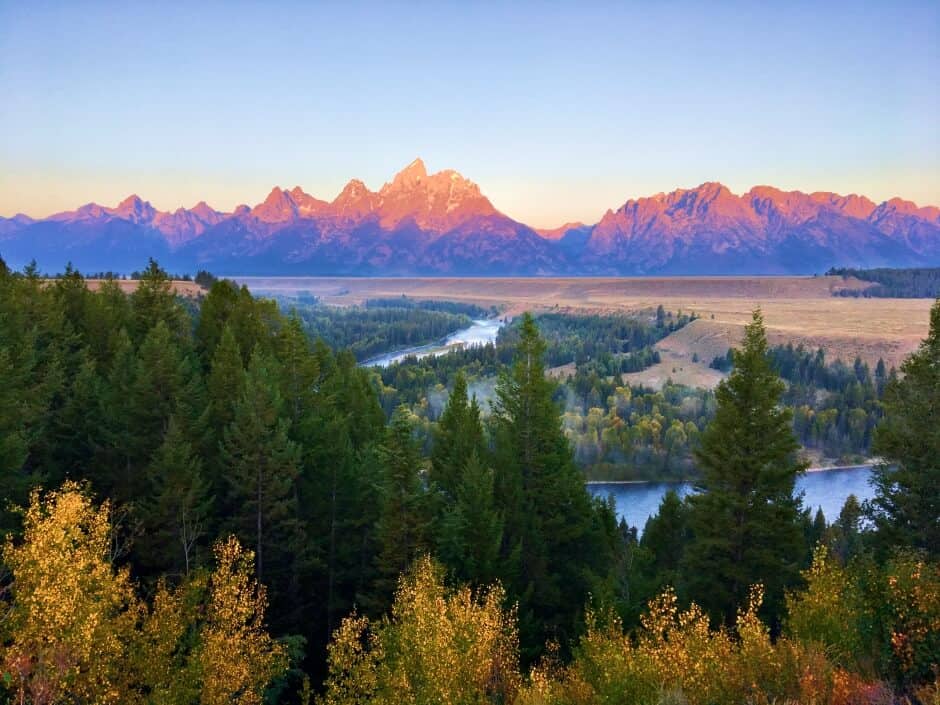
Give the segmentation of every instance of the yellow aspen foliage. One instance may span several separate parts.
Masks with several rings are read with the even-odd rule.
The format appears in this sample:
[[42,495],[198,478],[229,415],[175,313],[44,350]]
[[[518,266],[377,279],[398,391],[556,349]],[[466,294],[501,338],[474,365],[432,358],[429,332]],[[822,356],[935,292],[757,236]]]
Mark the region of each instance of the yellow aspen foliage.
[[3,628],[2,665],[4,682],[13,693],[15,702],[48,705],[60,702],[126,703],[128,687],[123,664],[141,611],[126,569],[115,569],[109,558],[111,531],[109,503],[96,508],[81,487],[71,482],[42,498],[38,490],[32,492],[24,517],[24,539],[18,543],[8,536],[3,547],[3,561],[13,575]]
[[198,662],[190,658],[191,649],[187,648],[197,635],[196,627],[203,602],[207,579],[205,573],[195,573],[182,586],[170,587],[162,579],[158,584],[150,608],[143,617],[133,646],[131,668],[135,678],[149,694],[148,702],[168,704],[197,703],[201,686]]
[[217,567],[211,576],[206,621],[201,630],[198,657],[202,679],[201,704],[206,705],[256,705],[262,702],[264,689],[273,677],[283,672],[287,666],[286,649],[269,636],[264,627],[264,616],[267,605],[266,589],[252,578],[254,553],[244,549],[233,536],[215,546]]
[[694,604],[686,610],[679,609],[675,595],[670,588],[650,602],[636,634],[626,634],[617,616],[588,614],[587,632],[576,649],[574,661],[565,668],[535,668],[516,702],[520,705],[593,705],[597,703],[621,703],[635,705],[746,703],[753,705],[791,704],[810,705],[872,705],[889,702],[887,688],[833,666],[822,650],[787,639],[771,640],[769,631],[757,616],[764,596],[761,586],[752,587],[747,606],[739,612],[734,630],[712,629],[705,614]]
[[843,567],[831,557],[826,545],[819,545],[814,551],[812,565],[802,574],[807,586],[804,590],[792,592],[787,595],[787,633],[791,637],[805,643],[815,643],[825,650],[832,661],[843,666],[858,666],[859,657],[863,655],[864,647],[859,629],[860,621],[864,618],[869,618],[861,595],[854,581],[850,579]]
[[427,557],[417,560],[410,572],[401,578],[390,616],[375,624],[355,615],[347,618],[336,632],[329,648],[329,674],[321,704],[326,705],[350,705],[357,703],[468,705],[476,703],[511,702],[519,685],[518,646],[515,613],[503,609],[504,591],[497,585],[476,594],[466,586],[452,591],[445,586],[441,568]]
[[253,578],[253,556],[232,538],[216,546],[217,569],[211,574],[196,572],[181,585],[173,587],[161,580],[149,605],[138,598],[127,568],[114,568],[110,554],[112,531],[109,503],[96,507],[81,486],[70,482],[44,496],[34,490],[24,514],[24,531],[21,541],[7,537],[1,556],[11,575],[0,615],[0,684],[7,689],[9,701],[22,705],[145,703],[165,705],[189,705],[199,702],[209,705],[259,705],[266,685],[288,667],[284,646],[274,642],[264,629],[265,591]]

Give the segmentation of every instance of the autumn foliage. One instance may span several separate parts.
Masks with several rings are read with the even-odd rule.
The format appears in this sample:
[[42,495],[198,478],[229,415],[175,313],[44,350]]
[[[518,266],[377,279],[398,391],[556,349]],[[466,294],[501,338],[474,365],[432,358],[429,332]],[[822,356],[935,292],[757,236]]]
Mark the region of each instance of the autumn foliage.
[[68,481],[61,489],[44,494],[34,490],[24,516],[24,533],[20,542],[8,537],[3,549],[3,561],[10,571],[0,643],[3,682],[14,702],[47,705],[66,702],[111,703],[151,702],[254,705],[261,703],[264,689],[286,666],[284,648],[273,641],[264,629],[265,591],[253,578],[253,557],[232,538],[215,545],[216,567],[212,573],[200,573],[175,588],[161,582],[150,602],[141,598],[127,568],[116,568],[111,555],[114,534],[109,503],[96,506],[81,486]]

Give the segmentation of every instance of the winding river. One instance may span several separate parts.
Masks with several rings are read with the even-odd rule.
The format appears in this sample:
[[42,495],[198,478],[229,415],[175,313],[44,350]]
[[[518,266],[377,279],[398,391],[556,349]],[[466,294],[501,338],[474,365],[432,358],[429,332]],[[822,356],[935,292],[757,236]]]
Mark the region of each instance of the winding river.
[[[847,497],[853,493],[861,502],[872,497],[872,489],[869,483],[871,465],[850,467],[807,472],[796,481],[796,492],[803,492],[803,504],[815,510],[820,507],[830,523],[837,517]],[[648,518],[656,513],[662,498],[669,489],[675,489],[682,497],[693,491],[691,483],[617,482],[588,483],[589,492],[597,496],[613,495],[618,515],[641,533]],[[504,322],[496,318],[473,320],[472,325],[453,333],[436,343],[408,348],[383,354],[364,361],[360,365],[385,367],[412,355],[421,357],[442,355],[456,348],[494,342]]]
[[500,328],[504,325],[504,321],[495,318],[473,320],[471,326],[454,332],[439,342],[426,345],[413,347],[387,353],[371,358],[361,363],[361,366],[373,366],[386,367],[391,364],[398,362],[409,356],[424,357],[442,355],[456,348],[480,345],[484,345],[495,341]]
[[[853,493],[860,501],[872,498],[873,492],[870,485],[871,465],[807,472],[796,480],[796,493],[803,492],[803,503],[805,507],[811,507],[814,514],[817,508],[821,507],[828,523],[835,520],[848,496]],[[662,498],[669,489],[675,489],[681,497],[692,492],[692,483],[664,483],[646,482],[624,483],[598,483],[588,483],[589,492],[597,496],[613,495],[619,517],[625,519],[628,525],[636,527],[641,535],[648,518],[657,513]]]

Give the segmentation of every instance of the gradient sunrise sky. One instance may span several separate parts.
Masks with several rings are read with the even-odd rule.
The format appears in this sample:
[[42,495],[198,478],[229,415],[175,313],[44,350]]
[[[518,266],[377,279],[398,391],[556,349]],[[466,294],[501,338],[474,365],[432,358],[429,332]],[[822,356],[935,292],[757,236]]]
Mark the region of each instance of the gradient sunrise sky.
[[478,183],[497,208],[530,225],[549,227],[573,220],[592,222],[627,199],[718,179],[738,193],[758,183],[786,188],[862,193],[880,201],[896,194],[921,204],[940,204],[940,2],[767,3],[465,2],[96,3],[0,0],[0,215],[43,216],[91,201],[112,205],[133,191],[165,210],[205,199],[219,210],[261,201],[273,185],[300,186],[317,197],[332,199],[353,176],[375,189],[418,155],[433,169],[454,168]]

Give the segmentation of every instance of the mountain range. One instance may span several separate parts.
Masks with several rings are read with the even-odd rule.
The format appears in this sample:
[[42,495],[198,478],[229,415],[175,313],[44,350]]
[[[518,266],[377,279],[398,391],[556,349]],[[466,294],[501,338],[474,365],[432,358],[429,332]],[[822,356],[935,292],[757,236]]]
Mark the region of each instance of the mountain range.
[[207,269],[217,274],[268,275],[562,275],[811,274],[836,266],[940,266],[940,207],[919,207],[898,197],[878,204],[862,196],[823,192],[805,193],[758,186],[739,196],[718,182],[628,201],[615,210],[608,210],[597,224],[568,223],[558,228],[538,230],[514,220],[497,210],[475,184],[451,169],[430,174],[418,158],[376,192],[357,179],[350,181],[333,201],[320,200],[297,187],[287,191],[275,186],[263,202],[221,213],[202,201],[190,209],[162,212],[134,194],[112,208],[92,203],[39,220],[23,215],[0,219],[0,254],[11,266],[21,267],[34,258],[42,271],[60,271],[68,261],[82,271],[129,271],[142,267],[149,255],[174,272]]

